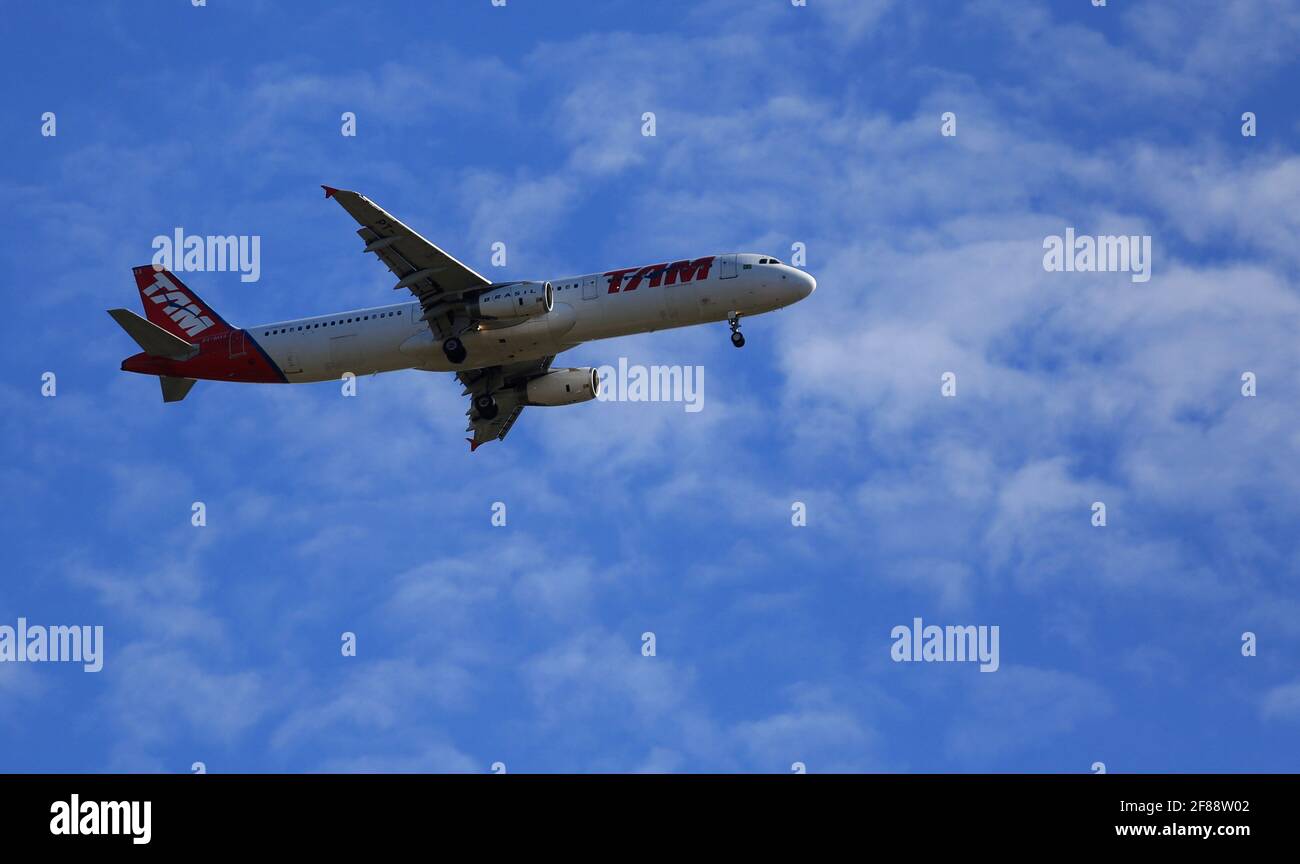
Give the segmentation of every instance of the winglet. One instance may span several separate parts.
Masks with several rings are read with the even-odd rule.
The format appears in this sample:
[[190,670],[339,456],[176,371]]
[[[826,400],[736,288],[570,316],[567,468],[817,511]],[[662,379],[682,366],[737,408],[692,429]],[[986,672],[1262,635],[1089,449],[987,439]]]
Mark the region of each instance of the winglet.
[[482,442],[477,442],[473,439],[469,438],[464,439],[470,444],[471,453],[473,453]]
[[328,199],[334,196],[339,190],[335,188],[327,186],[322,184],[322,188],[325,193],[325,198]]

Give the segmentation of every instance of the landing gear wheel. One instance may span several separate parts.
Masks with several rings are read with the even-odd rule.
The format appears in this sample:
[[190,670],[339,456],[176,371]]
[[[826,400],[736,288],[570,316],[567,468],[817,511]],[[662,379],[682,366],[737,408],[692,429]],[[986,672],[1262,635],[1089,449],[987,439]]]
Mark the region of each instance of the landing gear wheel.
[[458,337],[450,337],[443,342],[443,350],[450,363],[457,364],[463,363],[467,356],[467,351]]
[[740,327],[739,314],[733,312],[728,316],[728,320],[731,330],[731,339],[732,343],[736,348],[740,348],[744,346],[745,342],[744,336],[740,333]]
[[492,420],[498,415],[499,407],[491,394],[482,394],[475,397],[473,402],[475,410],[480,418],[486,420]]

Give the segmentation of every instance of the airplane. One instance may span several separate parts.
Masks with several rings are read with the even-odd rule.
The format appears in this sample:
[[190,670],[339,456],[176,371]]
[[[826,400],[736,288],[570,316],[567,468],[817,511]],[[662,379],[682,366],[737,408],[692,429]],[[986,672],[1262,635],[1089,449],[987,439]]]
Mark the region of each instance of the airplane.
[[600,385],[595,368],[551,368],[555,356],[584,342],[727,320],[735,347],[745,345],[739,319],[783,308],[814,293],[815,277],[766,254],[730,252],[550,280],[492,282],[415,232],[360,193],[321,186],[357,221],[365,253],[374,253],[398,280],[393,290],[409,289],[414,300],[241,328],[232,327],[171,271],[152,264],[133,268],[146,318],[120,307],[106,311],[143,349],[122,361],[121,370],[159,377],[164,402],[183,401],[197,380],[267,383],[308,383],[403,369],[455,372],[471,402],[468,412],[471,452],[487,441],[504,439],[525,407],[567,405],[597,398]]

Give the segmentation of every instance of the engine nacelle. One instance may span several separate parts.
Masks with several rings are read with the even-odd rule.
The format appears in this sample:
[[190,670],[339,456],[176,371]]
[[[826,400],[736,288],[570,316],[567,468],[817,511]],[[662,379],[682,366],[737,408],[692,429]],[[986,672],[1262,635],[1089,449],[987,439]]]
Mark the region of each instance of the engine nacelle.
[[532,318],[550,312],[554,305],[554,293],[550,282],[528,282],[524,281],[491,286],[473,300],[470,311],[475,318],[499,320]]
[[579,368],[557,369],[527,381],[524,387],[524,402],[529,405],[544,406],[554,406],[572,404],[591,400],[599,395],[600,382],[596,369],[589,367]]

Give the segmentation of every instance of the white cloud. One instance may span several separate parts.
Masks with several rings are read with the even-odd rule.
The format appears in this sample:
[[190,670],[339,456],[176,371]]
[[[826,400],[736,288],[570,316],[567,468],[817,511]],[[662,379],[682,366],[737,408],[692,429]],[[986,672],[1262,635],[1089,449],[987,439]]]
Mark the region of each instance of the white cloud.
[[1300,720],[1300,681],[1274,686],[1264,694],[1261,706],[1261,714],[1265,720],[1276,720],[1291,721]]

